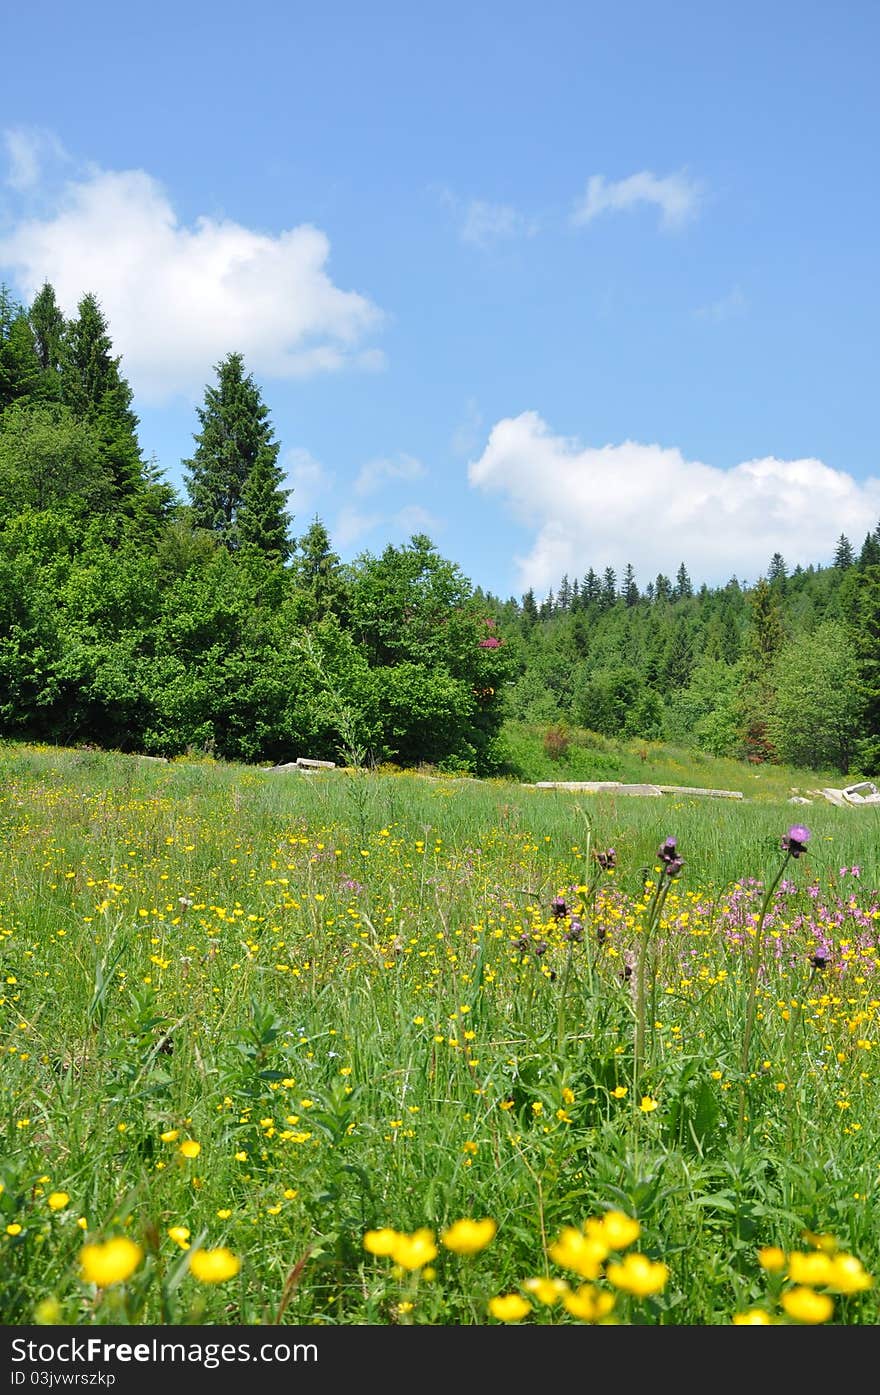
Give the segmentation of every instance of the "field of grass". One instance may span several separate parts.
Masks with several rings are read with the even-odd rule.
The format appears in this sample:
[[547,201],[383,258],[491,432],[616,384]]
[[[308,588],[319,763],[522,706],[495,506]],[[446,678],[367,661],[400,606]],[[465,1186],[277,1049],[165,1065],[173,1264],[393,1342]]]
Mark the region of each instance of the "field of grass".
[[[876,1106],[880,810],[788,805],[792,782],[807,788],[843,780],[760,770],[761,796],[740,801],[574,795],[501,781],[342,771],[290,776],[194,758],[164,764],[127,756],[10,744],[0,747],[0,1121],[0,1322],[188,1324],[789,1324],[876,1325],[880,1243],[874,1212],[880,1121]],[[655,769],[634,750],[632,768],[585,777],[746,788],[712,762],[701,775],[662,752]],[[780,840],[802,821],[810,829],[805,851],[787,856]]]

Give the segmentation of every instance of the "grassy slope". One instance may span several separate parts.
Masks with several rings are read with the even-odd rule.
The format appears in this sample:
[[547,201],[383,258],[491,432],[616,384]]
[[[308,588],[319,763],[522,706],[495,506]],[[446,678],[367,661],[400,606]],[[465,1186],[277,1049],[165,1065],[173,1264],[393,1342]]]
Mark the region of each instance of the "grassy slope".
[[807,771],[784,765],[763,764],[759,768],[738,760],[716,757],[691,749],[661,743],[636,740],[616,741],[582,729],[571,729],[569,751],[559,760],[546,755],[543,748],[544,727],[512,722],[505,727],[504,736],[510,755],[511,769],[527,782],[550,780],[610,780],[733,790],[752,800],[787,800],[797,793],[810,798],[809,792],[826,787],[840,788],[863,777],[857,774],[843,775],[838,771]]

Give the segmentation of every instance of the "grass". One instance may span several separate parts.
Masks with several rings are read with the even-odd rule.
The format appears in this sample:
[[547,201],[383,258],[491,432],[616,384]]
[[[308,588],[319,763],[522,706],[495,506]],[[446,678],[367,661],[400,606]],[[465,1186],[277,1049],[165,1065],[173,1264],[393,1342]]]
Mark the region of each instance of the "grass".
[[[880,1128],[875,1107],[879,810],[788,805],[790,773],[743,802],[575,795],[499,781],[340,771],[291,776],[193,758],[162,764],[116,754],[9,745],[0,748],[0,1037],[5,1055],[1,1090],[0,1322],[347,1325],[532,1323],[729,1324],[736,1320],[876,1325],[880,1241],[871,1215]],[[806,855],[787,860],[778,891],[761,911],[765,890],[781,869],[780,835],[804,818],[812,831]],[[725,787],[714,763],[703,780],[664,750],[650,780]],[[656,850],[672,834],[685,863],[679,877],[664,879]],[[616,866],[604,872],[593,854],[612,847]],[[625,750],[611,779],[634,779]]]
[[510,721],[503,728],[511,775],[528,782],[548,780],[615,780],[624,783],[646,783],[718,788],[738,791],[751,800],[778,800],[826,787],[841,788],[866,777],[858,772],[815,771],[768,763],[755,766],[741,760],[713,756],[697,750],[656,741],[613,739],[576,726],[566,729],[569,744],[565,754],[557,759],[545,753],[543,743],[548,727]]

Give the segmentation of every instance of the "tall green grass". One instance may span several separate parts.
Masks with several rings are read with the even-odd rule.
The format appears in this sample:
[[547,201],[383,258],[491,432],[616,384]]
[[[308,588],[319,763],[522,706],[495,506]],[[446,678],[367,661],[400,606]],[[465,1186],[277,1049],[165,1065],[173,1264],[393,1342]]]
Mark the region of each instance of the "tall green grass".
[[[565,1306],[534,1301],[527,1279],[564,1278],[573,1293],[586,1279],[553,1259],[563,1231],[616,1208],[639,1220],[638,1250],[669,1270],[662,1292],[642,1296],[613,1288],[604,1265],[589,1282],[616,1297],[612,1317],[630,1323],[723,1324],[751,1308],[792,1323],[778,1302],[794,1281],[761,1265],[763,1247],[812,1252],[823,1235],[876,1273],[880,1247],[871,1212],[879,1131],[874,1099],[878,986],[872,945],[878,866],[878,810],[788,805],[786,796],[739,801],[574,794],[494,781],[357,771],[288,775],[194,759],[163,764],[105,753],[8,745],[0,749],[0,1030],[3,1049],[0,1322],[492,1323],[491,1298],[525,1294],[530,1323],[579,1321]],[[751,1043],[743,1056],[758,889],[778,872],[785,829],[804,820],[812,830],[808,856],[788,863],[785,903],[769,919]],[[137,1244],[140,1263],[124,1281],[101,1288],[82,1269],[82,1247],[124,1234]],[[368,1231],[412,1234],[427,1226],[438,1254],[410,1270],[363,1247]],[[458,1218],[495,1220],[495,1239],[474,1255],[455,1254],[440,1238]],[[832,1294],[834,1323],[876,1324],[874,1287]],[[675,835],[685,866],[650,920],[659,844]],[[230,1250],[240,1267],[218,1283],[200,1281],[190,1263],[197,1250]],[[816,968],[817,935],[834,943],[829,964]],[[614,847],[617,867],[604,874],[593,854]],[[560,894],[579,915],[554,918],[550,902]]]

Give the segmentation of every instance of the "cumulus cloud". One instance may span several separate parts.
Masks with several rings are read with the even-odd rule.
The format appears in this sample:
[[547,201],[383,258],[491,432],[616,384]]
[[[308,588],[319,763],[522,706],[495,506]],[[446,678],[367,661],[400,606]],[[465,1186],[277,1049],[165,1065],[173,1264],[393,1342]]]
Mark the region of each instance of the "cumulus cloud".
[[[336,287],[327,269],[330,247],[326,233],[306,223],[274,234],[256,231],[231,220],[200,216],[191,227],[181,223],[163,186],[145,171],[94,171],[67,184],[51,213],[22,219],[0,239],[0,266],[11,268],[22,294],[30,300],[46,279],[52,283],[64,312],[72,314],[85,291],[96,294],[107,317],[114,345],[137,397],[157,404],[179,394],[196,398],[213,376],[214,365],[230,351],[242,352],[248,369],[260,377],[293,378],[337,370],[352,364],[373,369],[382,365],[375,348],[362,349],[362,341],[381,324],[381,312],[365,295]],[[19,147],[19,179],[29,177],[26,151]]]
[[679,228],[696,215],[701,201],[702,191],[700,184],[683,172],[660,177],[649,171],[642,171],[617,181],[607,181],[603,175],[593,175],[588,181],[585,193],[577,202],[571,219],[575,226],[586,225],[603,213],[629,211],[641,204],[655,205],[660,211],[662,227],[668,230]]
[[354,493],[361,497],[371,494],[388,484],[398,484],[424,478],[427,472],[424,466],[417,458],[404,453],[392,458],[386,457],[370,460],[360,470],[353,484]]
[[481,456],[469,465],[470,485],[498,498],[535,535],[529,553],[516,558],[520,587],[544,594],[565,575],[581,577],[591,565],[597,571],[611,565],[619,572],[630,560],[638,569],[642,587],[660,571],[672,576],[683,560],[695,582],[721,586],[733,575],[752,581],[765,572],[772,554],[780,552],[790,567],[829,560],[841,532],[858,544],[880,517],[880,478],[861,481],[814,458],[780,460],[772,456],[746,461],[728,470],[686,459],[678,448],[628,441],[596,448],[554,433],[535,411],[496,422]]

